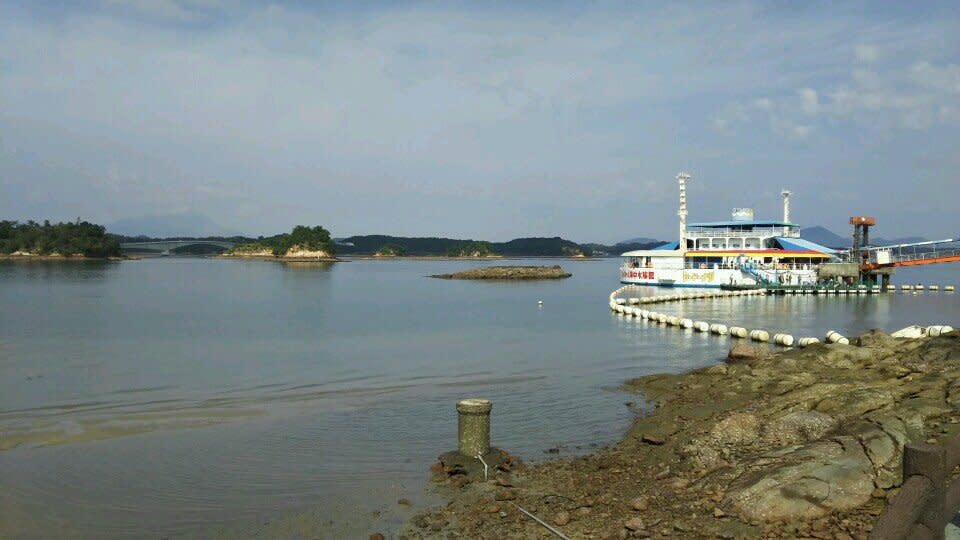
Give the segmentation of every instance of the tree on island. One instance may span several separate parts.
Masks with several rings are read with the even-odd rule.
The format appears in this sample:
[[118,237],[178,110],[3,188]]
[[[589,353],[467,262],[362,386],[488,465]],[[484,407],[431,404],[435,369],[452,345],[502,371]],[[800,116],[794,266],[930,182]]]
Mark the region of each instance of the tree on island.
[[386,244],[377,250],[375,256],[404,256],[407,254],[406,249],[399,245],[395,244]]
[[271,251],[274,256],[281,257],[285,255],[293,248],[305,251],[323,252],[332,257],[336,251],[335,245],[330,236],[330,232],[321,226],[313,227],[298,225],[290,232],[266,238],[262,238],[256,242],[240,244],[233,248],[229,253],[238,253],[262,251]]
[[31,220],[25,223],[14,221],[0,221],[0,253],[6,254],[19,253],[34,255],[50,255],[96,257],[106,257],[117,256],[121,254],[119,242],[113,236],[106,234],[105,227],[77,219],[75,223],[63,223],[51,224],[48,220],[41,224]]
[[484,241],[467,241],[458,244],[448,249],[445,255],[453,257],[484,257],[494,255],[494,251],[489,243]]

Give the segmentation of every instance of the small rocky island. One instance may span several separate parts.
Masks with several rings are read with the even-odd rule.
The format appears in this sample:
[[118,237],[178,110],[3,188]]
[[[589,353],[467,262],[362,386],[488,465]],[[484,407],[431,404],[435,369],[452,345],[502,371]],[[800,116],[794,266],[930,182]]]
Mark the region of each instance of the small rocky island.
[[565,272],[559,265],[547,266],[523,265],[514,265],[512,266],[492,266],[473,269],[454,273],[433,275],[429,277],[444,279],[491,280],[528,280],[551,279],[561,279],[571,277],[571,273]]

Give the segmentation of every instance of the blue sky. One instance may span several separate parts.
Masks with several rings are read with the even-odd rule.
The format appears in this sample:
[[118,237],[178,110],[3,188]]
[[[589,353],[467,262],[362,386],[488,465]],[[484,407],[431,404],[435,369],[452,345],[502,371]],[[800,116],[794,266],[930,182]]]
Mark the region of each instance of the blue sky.
[[792,217],[804,225],[823,224],[845,235],[850,214],[875,214],[880,236],[944,236],[960,232],[957,204],[960,188],[960,10],[948,3],[690,3],[424,3],[418,2],[276,3],[206,0],[107,0],[100,2],[5,2],[0,9],[0,214],[7,219],[87,219],[105,223],[132,216],[193,211],[206,214],[228,229],[257,234],[280,232],[297,223],[326,225],[335,235],[378,233],[503,239],[533,235],[559,235],[579,241],[614,241],[639,235],[670,238],[676,233],[676,172],[689,170],[691,220],[724,219],[735,206],[754,206],[759,217],[779,216],[781,188],[793,190]]

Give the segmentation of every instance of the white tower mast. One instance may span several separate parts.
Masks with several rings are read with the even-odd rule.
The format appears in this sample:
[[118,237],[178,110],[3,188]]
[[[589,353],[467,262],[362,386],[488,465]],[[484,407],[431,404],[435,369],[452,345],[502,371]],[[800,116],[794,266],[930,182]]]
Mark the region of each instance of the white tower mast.
[[[781,193],[783,200],[783,221],[786,223],[790,223],[790,215],[789,198],[791,194],[791,191],[784,189]],[[788,233],[789,227],[785,226],[784,230],[785,237]]]
[[686,251],[686,218],[687,214],[686,197],[686,181],[690,179],[690,175],[684,172],[679,172],[676,177],[679,184],[679,208],[678,212],[679,220],[679,248],[682,253]]

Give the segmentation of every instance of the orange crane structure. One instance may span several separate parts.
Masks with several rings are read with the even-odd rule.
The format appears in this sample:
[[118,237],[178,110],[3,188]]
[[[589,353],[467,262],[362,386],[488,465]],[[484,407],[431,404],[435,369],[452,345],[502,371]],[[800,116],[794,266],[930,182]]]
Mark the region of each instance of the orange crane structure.
[[956,238],[881,246],[869,246],[869,229],[876,224],[875,218],[868,216],[852,216],[849,221],[853,228],[853,246],[848,255],[847,260],[858,264],[862,280],[874,281],[879,274],[885,286],[889,281],[889,276],[894,268],[954,262],[960,262],[960,239]]

